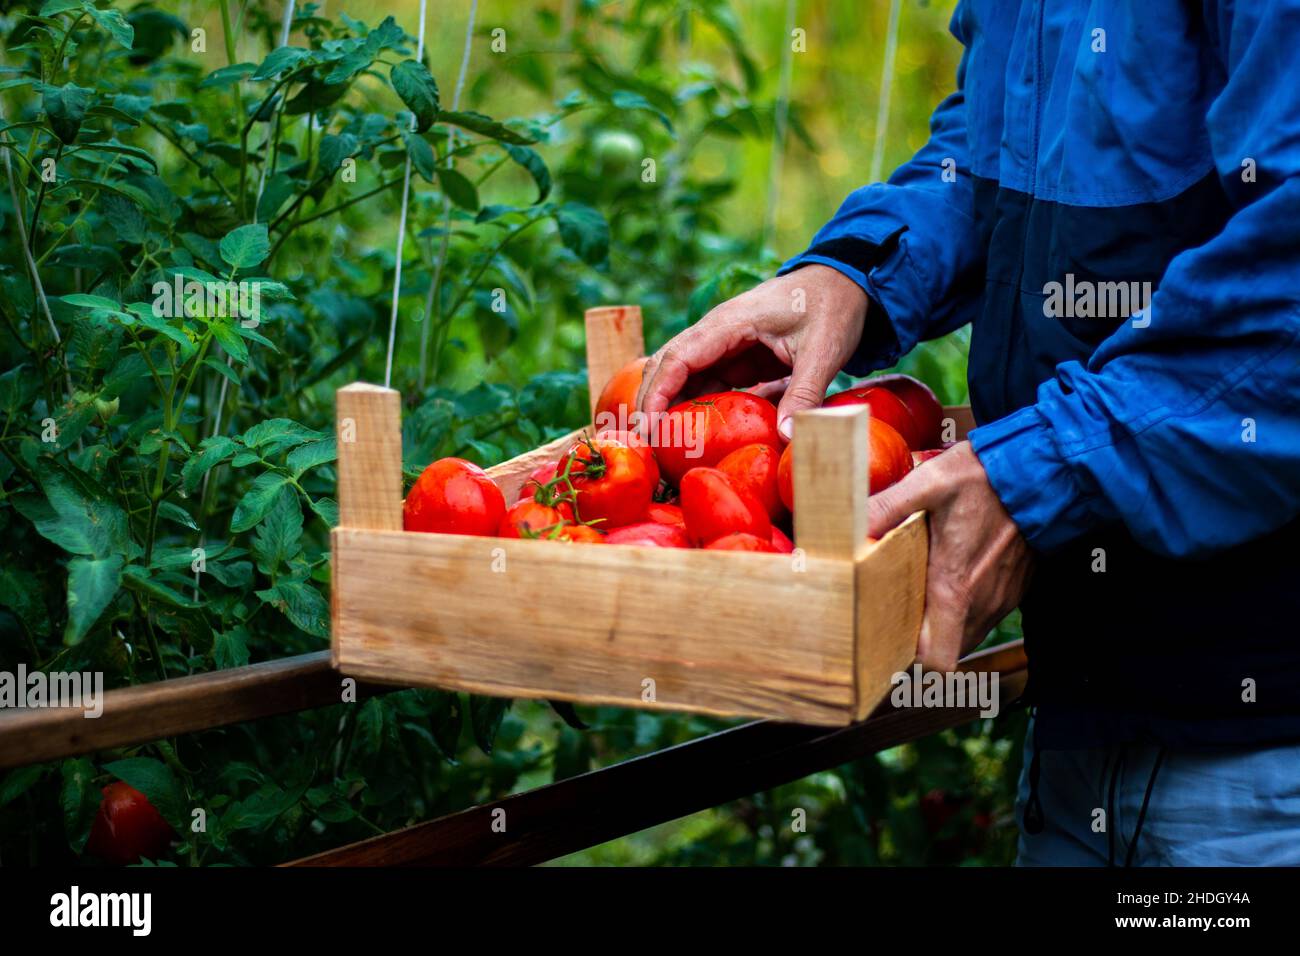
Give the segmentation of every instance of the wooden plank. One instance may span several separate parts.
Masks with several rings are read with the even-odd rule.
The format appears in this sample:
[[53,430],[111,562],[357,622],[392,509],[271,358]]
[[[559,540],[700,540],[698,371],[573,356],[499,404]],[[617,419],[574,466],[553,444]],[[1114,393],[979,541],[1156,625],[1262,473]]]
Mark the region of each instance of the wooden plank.
[[628,363],[644,354],[643,324],[640,306],[626,305],[588,309],[585,314],[587,363],[591,410],[593,414],[602,389],[615,374]]
[[387,682],[441,687],[507,697],[538,697],[725,715],[774,716],[816,724],[845,724],[853,708],[853,564],[792,556],[361,531],[336,528],[332,537],[335,659],[342,673]]
[[[107,691],[99,718],[85,718],[81,709],[6,710],[0,713],[0,769],[38,763],[339,703],[342,697],[342,677],[330,667],[328,652],[323,651],[275,661]],[[358,699],[391,689],[362,684],[357,687]]]
[[794,452],[795,540],[799,548],[811,557],[832,558],[851,561],[864,554],[867,547],[868,412],[865,406],[853,405],[795,413]]
[[336,420],[338,451],[338,500],[340,526],[380,530],[401,530],[403,500],[400,396],[396,390],[356,382],[336,392]]
[[[293,862],[290,866],[519,866],[534,865],[807,776],[975,719],[977,715],[972,707],[883,711],[867,721],[835,730],[766,721],[755,722],[547,786]],[[1008,708],[1024,691],[1024,655],[1018,645],[1001,653],[1000,707]],[[986,660],[974,666],[988,668]]]
[[872,547],[856,565],[857,597],[857,629],[855,657],[856,693],[855,719],[862,719],[872,712],[890,691],[893,675],[910,667],[915,658],[925,603],[928,550],[927,520],[924,512],[916,512]]

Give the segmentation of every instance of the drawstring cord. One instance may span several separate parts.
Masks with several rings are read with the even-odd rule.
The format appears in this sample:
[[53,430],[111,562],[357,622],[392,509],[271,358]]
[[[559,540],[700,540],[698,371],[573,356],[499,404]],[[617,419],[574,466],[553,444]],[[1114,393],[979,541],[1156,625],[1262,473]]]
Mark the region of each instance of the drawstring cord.
[[1158,750],[1148,782],[1126,859],[1125,867],[1132,867],[1138,843],[1144,823],[1154,785],[1165,755],[1165,749],[1162,744]]
[[1029,792],[1023,815],[1023,830],[1030,835],[1035,835],[1043,831],[1045,819],[1039,794],[1040,762],[1040,746],[1036,716],[1036,707],[1030,712],[1033,719],[1032,733],[1032,753],[1029,771]]
[[1116,828],[1115,807],[1115,795],[1119,776],[1123,770],[1126,760],[1127,745],[1121,745],[1118,757],[1112,771],[1107,801],[1107,808],[1106,825],[1108,845],[1108,854],[1107,867],[1115,867],[1115,832]]

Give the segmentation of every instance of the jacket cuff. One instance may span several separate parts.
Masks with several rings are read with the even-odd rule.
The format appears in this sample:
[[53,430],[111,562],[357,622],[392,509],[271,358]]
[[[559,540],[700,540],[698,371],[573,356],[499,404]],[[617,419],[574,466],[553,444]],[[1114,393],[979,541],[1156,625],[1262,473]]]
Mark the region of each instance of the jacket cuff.
[[1052,434],[1050,424],[1036,406],[1030,406],[1001,419],[974,429],[968,437],[994,491],[1028,543],[1038,551],[1049,552],[1064,546],[1089,530],[1097,523],[1091,504],[1093,496],[1080,486],[1076,476],[1060,453]]

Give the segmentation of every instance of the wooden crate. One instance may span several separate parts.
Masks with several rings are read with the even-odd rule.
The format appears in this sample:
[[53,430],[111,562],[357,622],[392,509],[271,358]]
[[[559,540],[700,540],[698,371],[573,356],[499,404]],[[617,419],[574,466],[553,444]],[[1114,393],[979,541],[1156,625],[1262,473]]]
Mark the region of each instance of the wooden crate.
[[[354,383],[337,392],[340,526],[332,532],[332,660],[341,673],[376,682],[460,690],[496,696],[540,698],[729,716],[763,716],[819,725],[843,725],[867,716],[890,690],[891,676],[913,662],[923,608],[927,544],[925,516],[919,512],[873,546],[866,541],[866,411],[861,406],[805,412],[796,417],[795,555],[779,555],[518,540],[403,532],[399,394],[389,389]],[[586,317],[592,402],[611,375],[643,350],[640,309],[628,306],[589,310]],[[533,468],[558,458],[577,432],[488,470],[511,502]],[[953,409],[960,434],[969,426],[968,412]]]

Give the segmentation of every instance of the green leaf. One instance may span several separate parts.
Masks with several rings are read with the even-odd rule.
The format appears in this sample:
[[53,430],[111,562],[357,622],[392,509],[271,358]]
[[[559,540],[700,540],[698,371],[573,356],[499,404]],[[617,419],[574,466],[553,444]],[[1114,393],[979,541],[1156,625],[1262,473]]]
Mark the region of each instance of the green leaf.
[[201,606],[170,586],[158,579],[154,571],[134,565],[128,565],[123,570],[123,584],[130,589],[144,594],[170,607],[193,610]]
[[436,171],[441,187],[450,200],[458,206],[472,212],[476,212],[479,207],[479,201],[476,189],[471,181],[453,168],[439,166]]
[[236,362],[246,365],[249,361],[249,353],[243,337],[239,333],[236,327],[225,321],[219,320],[210,323],[210,327],[216,340]]
[[158,511],[159,517],[195,531],[200,530],[190,513],[183,508],[173,502],[159,502]]
[[350,85],[346,83],[330,83],[314,78],[284,105],[284,115],[293,116],[316,112],[325,109],[344,96]]
[[236,228],[220,241],[220,254],[225,262],[235,268],[249,268],[263,262],[269,254],[270,248],[267,226],[263,224],[252,224]]
[[48,0],[40,9],[38,15],[43,18],[51,18],[59,14],[75,10],[82,13],[84,0]]
[[476,743],[484,753],[490,755],[498,732],[505,715],[512,705],[511,699],[470,695],[471,724]]
[[16,769],[7,774],[0,783],[0,807],[3,807],[19,797],[33,786],[44,774],[46,768],[40,764]]
[[517,145],[528,145],[536,141],[483,114],[473,111],[441,111],[438,117],[439,122],[453,125],[502,142]]
[[217,88],[232,85],[239,82],[245,77],[253,73],[256,68],[254,64],[245,62],[222,67],[215,70],[201,81],[198,86],[199,89]]
[[258,477],[236,505],[231,521],[231,533],[237,533],[251,529],[264,519],[271,509],[280,491],[290,480],[287,476],[274,472],[265,472]]
[[63,637],[64,645],[75,645],[82,640],[118,592],[124,560],[120,554],[98,559],[74,558],[67,564],[69,572],[67,598],[68,618]]
[[339,169],[344,161],[357,151],[359,144],[356,136],[349,133],[336,134],[328,134],[322,137],[318,148],[319,172],[323,175],[332,173]]
[[608,256],[610,237],[609,227],[601,213],[588,205],[576,202],[570,202],[558,207],[554,213],[563,244],[589,265],[596,265],[606,260]]
[[19,511],[33,523],[39,533],[71,554],[98,558],[127,553],[130,542],[126,513],[115,503],[85,490],[65,473],[54,468],[45,468],[37,475],[47,502],[28,498],[14,502]]
[[424,64],[414,60],[405,60],[392,68],[390,75],[391,82],[395,90],[404,103],[416,117],[416,132],[424,132],[438,119],[440,106],[438,85]]
[[233,454],[240,446],[232,439],[225,436],[210,436],[201,442],[197,453],[191,456],[182,468],[182,477],[186,491],[192,493],[196,491],[201,483],[205,474],[213,467]]
[[296,478],[302,475],[305,471],[326,463],[335,461],[337,457],[336,439],[332,437],[323,440],[303,445],[290,452],[286,459],[286,465]]
[[8,607],[31,633],[42,636],[48,634],[50,625],[49,615],[43,602],[41,580],[26,568],[4,567],[0,569],[0,607]]
[[298,67],[305,61],[311,58],[312,54],[310,50],[304,48],[289,46],[283,46],[275,49],[270,52],[252,75],[252,80],[262,80],[271,78],[289,69]]
[[339,514],[337,502],[329,498],[318,498],[310,501],[310,506],[313,512],[326,522],[327,526],[331,528],[338,526],[339,522]]
[[60,141],[67,144],[75,140],[94,92],[90,89],[79,87],[70,83],[62,87],[44,86],[43,91],[42,108],[48,118],[53,131]]
[[273,575],[301,551],[301,539],[303,528],[303,517],[296,492],[286,484],[279,491],[264,520],[256,527],[250,549],[259,569],[268,576]]
[[83,850],[101,800],[101,789],[94,785],[95,769],[92,763],[83,757],[63,761],[61,768],[60,807],[62,811],[64,830],[70,849],[79,855]]
[[120,195],[109,193],[104,196],[100,203],[100,209],[113,229],[115,238],[119,241],[137,244],[142,243],[148,234],[148,224],[138,205],[132,201]]
[[206,367],[216,372],[226,379],[237,388],[241,386],[241,381],[232,368],[227,364],[211,356],[206,356],[202,364]]
[[271,588],[255,592],[258,597],[280,610],[296,627],[313,636],[323,638],[329,638],[329,608],[327,602],[311,584],[303,581],[283,580]]
[[98,295],[76,293],[62,296],[61,301],[70,305],[81,308],[87,308],[108,309],[116,312],[121,309],[120,303],[106,297]]
[[83,9],[122,46],[128,49],[132,49],[134,42],[134,30],[120,11],[111,8],[105,9],[99,9],[91,2],[87,2]]
[[290,419],[276,418],[262,422],[247,429],[241,438],[248,447],[258,449],[266,456],[312,441],[321,441],[329,437],[327,433],[315,430]]
[[527,170],[533,179],[538,189],[538,195],[533,204],[542,203],[550,194],[552,187],[552,181],[548,168],[539,153],[527,147],[506,144],[504,148],[512,160]]
[[668,116],[654,106],[641,94],[630,91],[621,90],[614,92],[611,96],[611,103],[620,109],[627,110],[642,110],[650,112],[656,116],[670,134],[674,132],[674,127]]
[[436,174],[436,165],[435,158],[432,148],[428,142],[418,135],[402,133],[413,167],[420,176],[428,182],[432,183]]
[[213,647],[213,656],[215,665],[221,669],[246,666],[249,661],[249,654],[246,644],[248,634],[242,627],[237,627],[227,631],[217,632]]
[[143,793],[168,823],[179,832],[185,830],[188,815],[185,804],[184,791],[171,769],[160,761],[145,757],[134,757],[111,762],[103,766],[106,771]]

